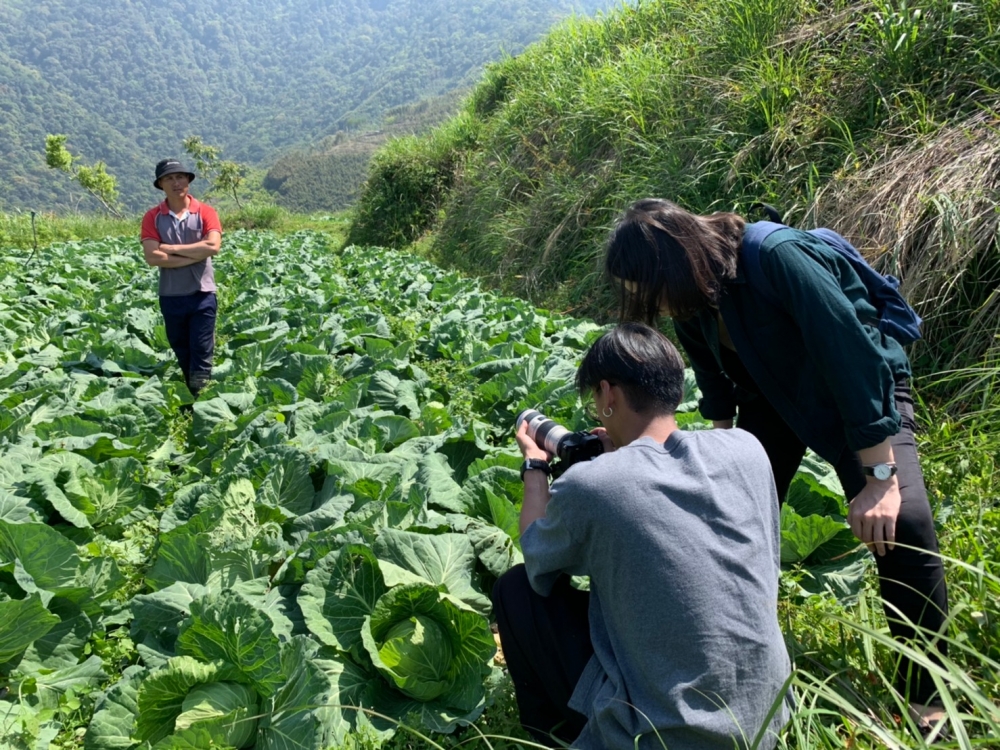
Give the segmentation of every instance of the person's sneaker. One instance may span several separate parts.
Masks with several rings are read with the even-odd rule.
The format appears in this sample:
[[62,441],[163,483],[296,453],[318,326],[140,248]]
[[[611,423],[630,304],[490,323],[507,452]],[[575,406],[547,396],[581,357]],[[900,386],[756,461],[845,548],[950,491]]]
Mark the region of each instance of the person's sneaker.
[[203,375],[193,376],[187,385],[189,390],[194,398],[197,399],[199,394],[207,386],[211,379],[210,373],[209,375]]

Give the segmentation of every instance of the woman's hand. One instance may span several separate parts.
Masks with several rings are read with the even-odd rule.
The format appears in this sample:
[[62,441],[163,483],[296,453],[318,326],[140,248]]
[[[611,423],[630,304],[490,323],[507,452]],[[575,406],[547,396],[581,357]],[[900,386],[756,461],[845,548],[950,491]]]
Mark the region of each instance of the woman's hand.
[[527,433],[528,427],[528,423],[526,419],[521,424],[515,436],[518,445],[525,459],[540,459],[546,461],[551,461],[553,456],[538,446],[532,438]]
[[591,434],[598,436],[602,442],[603,448],[605,453],[613,452],[616,448],[607,432],[606,428],[602,427],[598,427],[591,430]]
[[869,477],[865,488],[851,501],[848,516],[848,522],[855,536],[871,549],[872,545],[880,556],[885,556],[886,546],[890,551],[894,549],[896,525],[901,503],[898,478],[895,474],[888,480],[877,480],[873,477]]

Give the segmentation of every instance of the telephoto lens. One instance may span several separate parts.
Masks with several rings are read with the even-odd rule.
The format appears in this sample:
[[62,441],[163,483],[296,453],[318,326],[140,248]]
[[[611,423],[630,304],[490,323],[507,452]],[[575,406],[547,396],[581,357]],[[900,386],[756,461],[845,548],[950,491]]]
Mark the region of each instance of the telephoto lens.
[[552,455],[561,457],[559,447],[561,441],[570,434],[569,430],[535,410],[524,410],[517,418],[515,429],[520,430],[522,422],[528,421],[527,434],[542,448]]
[[581,461],[588,461],[603,453],[603,444],[598,436],[584,431],[572,432],[535,410],[529,409],[521,412],[516,421],[516,430],[520,430],[522,423],[528,422],[527,434],[537,445],[560,460],[552,466],[553,479],[559,476],[570,466]]

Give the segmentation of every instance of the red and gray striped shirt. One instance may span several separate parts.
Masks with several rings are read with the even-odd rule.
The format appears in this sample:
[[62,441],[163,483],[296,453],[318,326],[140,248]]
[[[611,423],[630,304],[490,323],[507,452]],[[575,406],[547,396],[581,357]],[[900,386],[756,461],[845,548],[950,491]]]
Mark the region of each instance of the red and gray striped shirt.
[[[172,245],[185,245],[200,242],[212,231],[223,232],[216,210],[189,195],[187,209],[179,215],[174,214],[165,201],[147,211],[143,218],[141,228],[141,241],[150,240]],[[180,268],[160,268],[159,296],[186,296],[201,292],[216,292],[216,287],[211,257],[203,261]]]

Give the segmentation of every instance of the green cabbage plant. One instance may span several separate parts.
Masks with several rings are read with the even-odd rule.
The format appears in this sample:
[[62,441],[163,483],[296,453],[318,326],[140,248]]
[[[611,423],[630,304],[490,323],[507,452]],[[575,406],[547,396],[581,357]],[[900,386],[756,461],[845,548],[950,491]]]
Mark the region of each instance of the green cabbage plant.
[[181,705],[182,711],[175,720],[175,730],[182,731],[195,726],[209,730],[213,736],[236,748],[244,748],[252,745],[255,739],[256,719],[259,704],[256,692],[248,686],[228,681],[199,685],[190,690]]
[[236,669],[218,664],[204,664],[188,656],[171,658],[166,666],[149,674],[139,686],[137,697],[136,739],[154,745],[163,742],[163,747],[170,747],[170,736],[209,737],[215,742],[228,747],[242,748],[254,745],[260,701],[254,688],[234,681],[241,676]]
[[[389,587],[381,570],[382,562],[368,546],[351,544],[322,558],[308,575],[299,597],[306,624],[315,637],[364,670],[375,669],[382,679],[372,679],[354,699],[357,704],[388,716],[417,716],[425,728],[447,733],[462,723],[474,721],[483,710],[485,695],[484,680],[492,673],[491,660],[496,648],[487,619],[455,596],[410,571],[402,573],[392,565],[396,579],[411,580]],[[443,537],[428,537],[441,543]],[[451,586],[458,590],[461,583],[455,582]]]
[[460,606],[432,586],[417,583],[393,587],[379,598],[370,617],[366,618],[361,632],[363,645],[373,664],[389,683],[406,696],[421,702],[437,701],[454,710],[469,711],[474,710],[483,698],[483,679],[488,670],[487,664],[496,649],[487,622],[479,614]]
[[377,651],[381,669],[403,693],[418,700],[427,701],[436,698],[448,688],[447,678],[453,655],[452,643],[445,628],[428,615],[415,615],[391,625]]

